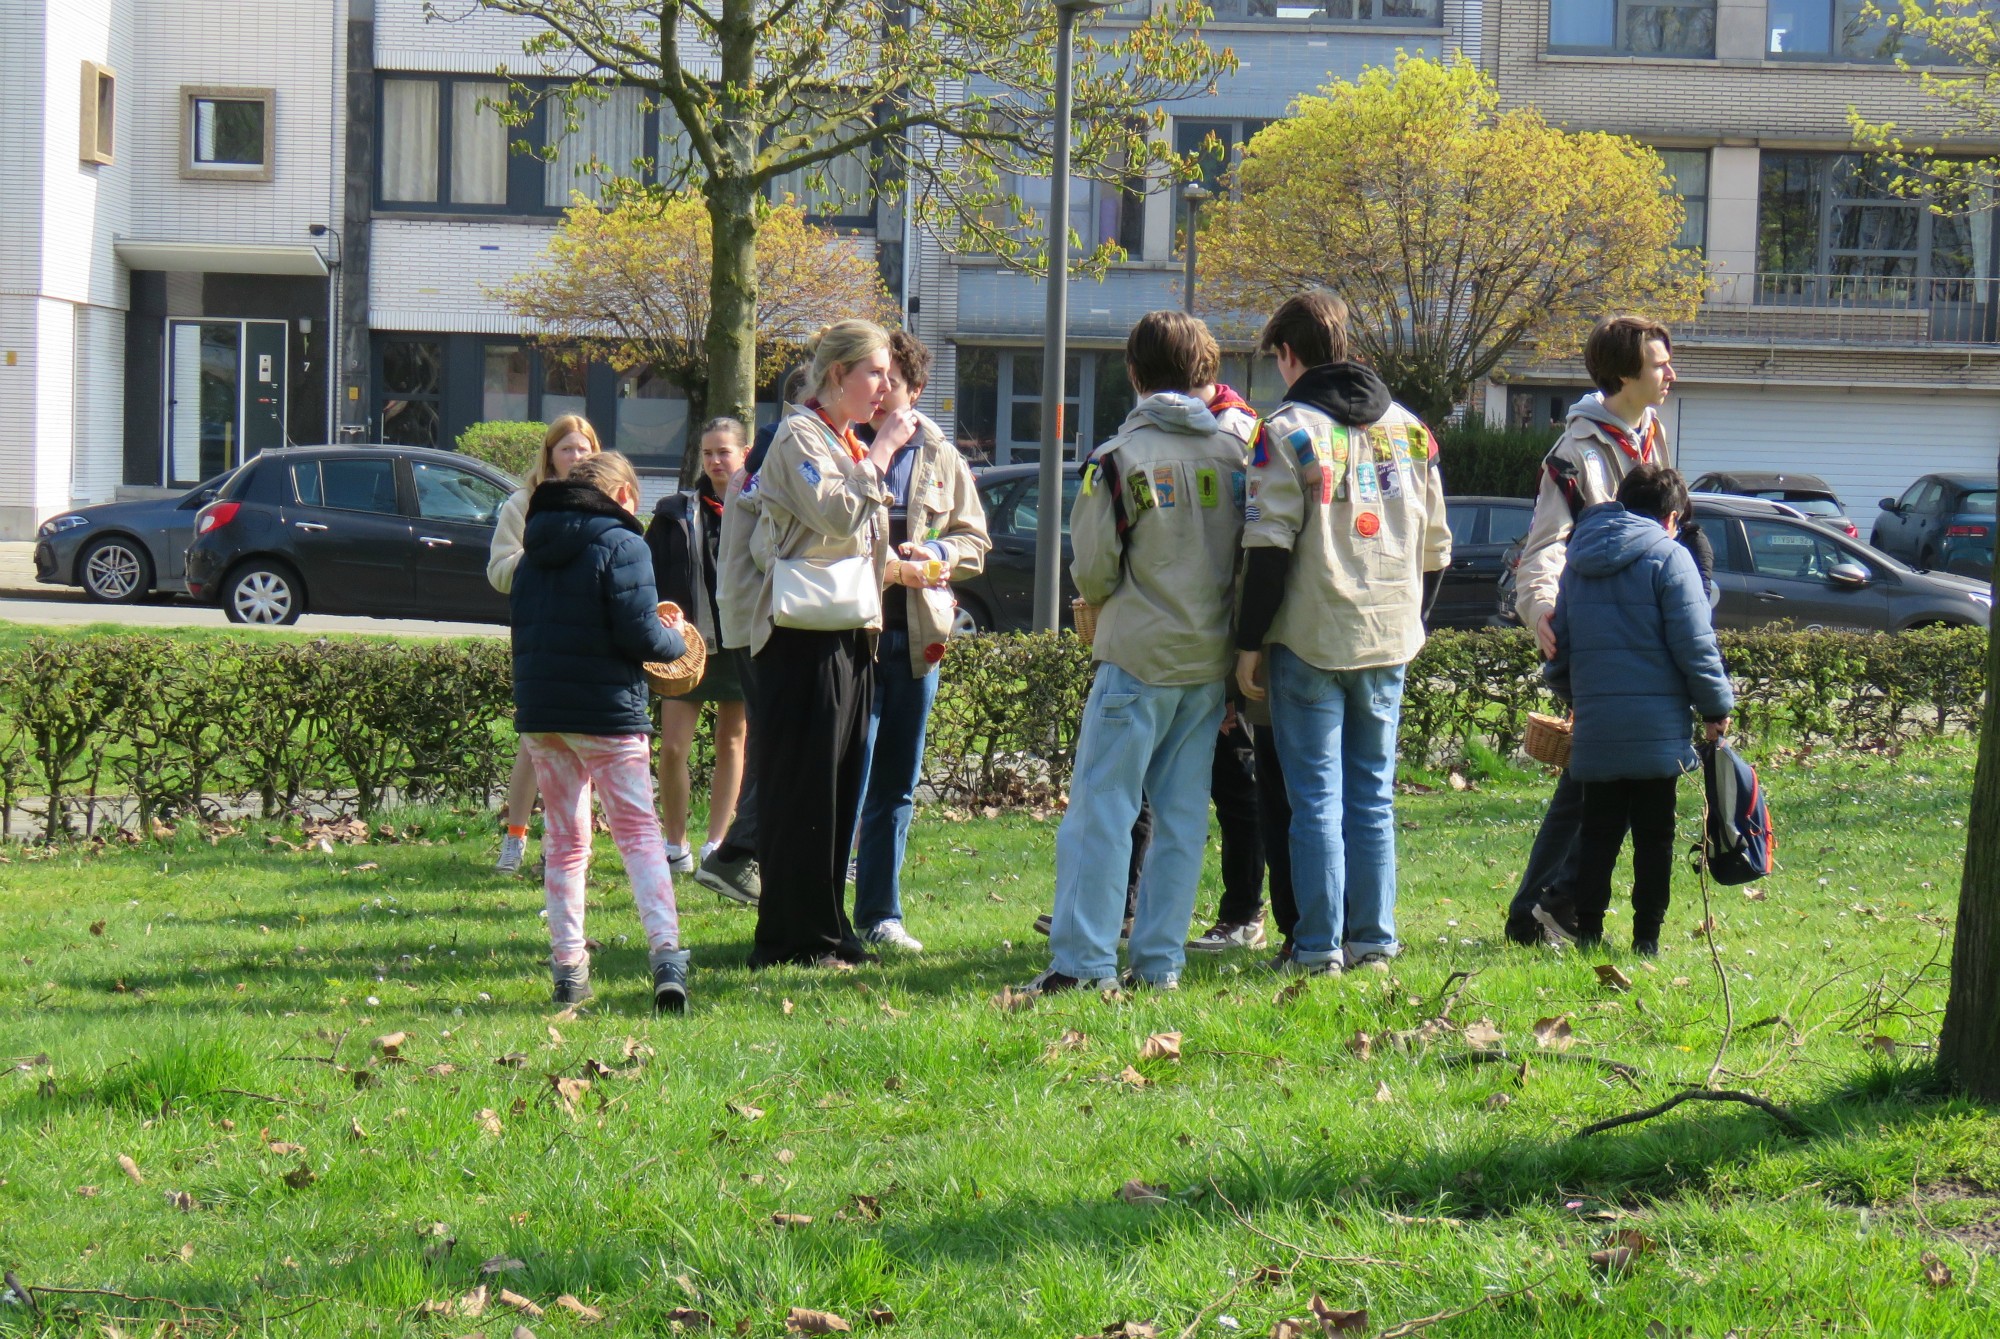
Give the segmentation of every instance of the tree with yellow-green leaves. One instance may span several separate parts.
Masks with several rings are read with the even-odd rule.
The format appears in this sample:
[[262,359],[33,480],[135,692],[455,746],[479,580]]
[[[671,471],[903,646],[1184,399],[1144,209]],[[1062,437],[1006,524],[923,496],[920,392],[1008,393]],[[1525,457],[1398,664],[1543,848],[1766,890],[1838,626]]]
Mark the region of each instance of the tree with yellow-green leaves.
[[[1949,126],[1926,145],[1910,146],[1894,123],[1872,124],[1850,110],[1857,144],[1888,162],[1893,190],[1926,199],[1940,213],[1988,211],[1995,207],[1993,184],[2000,173],[2000,154],[1951,154],[1955,140],[1987,145],[2000,140],[2000,21],[1983,0],[1908,0],[1884,6],[1884,26],[1899,33],[1897,62],[1940,107]],[[1954,938],[1950,985],[1936,1054],[1940,1075],[1961,1090],[1987,1102],[2000,1101],[2000,639],[1988,639],[1986,693]],[[1920,51],[1921,69],[1910,57]],[[2000,584],[2000,565],[1992,576]]]
[[[1044,254],[1044,224],[1022,202],[1014,181],[1051,175],[1056,8],[1034,0],[477,0],[479,9],[529,19],[541,29],[523,48],[531,69],[498,71],[510,81],[503,118],[522,126],[536,102],[572,129],[617,91],[636,92],[661,118],[661,152],[650,158],[593,165],[622,192],[662,196],[693,192],[706,208],[710,235],[706,351],[709,410],[748,417],[754,400],[760,243],[773,216],[775,182],[792,180],[821,195],[842,184],[837,165],[865,161],[868,184],[855,192],[897,199],[945,241],[1032,269]],[[1102,15],[1082,18],[1075,43],[1073,176],[1119,182],[1190,174],[1161,138],[1162,103],[1208,91],[1235,59],[1202,41],[1203,0],[1166,0],[1145,17],[1108,27]],[[1100,265],[1115,257],[1115,245],[1086,260]]]
[[[493,295],[542,340],[622,369],[647,368],[681,388],[690,403],[690,431],[706,417],[710,371],[707,333],[712,317],[712,245],[707,206],[692,194],[657,198],[642,193],[628,196],[605,208],[577,195],[547,247],[543,264],[494,289]],[[893,322],[897,310],[869,248],[860,239],[812,224],[796,203],[773,205],[763,221],[757,250],[752,321],[759,360],[779,360],[795,354],[817,328],[848,316]]]
[[1353,344],[1408,408],[1436,422],[1517,348],[1544,358],[1571,355],[1600,316],[1629,310],[1670,322],[1692,318],[1704,290],[1699,254],[1675,248],[1684,213],[1655,152],[1623,136],[1561,131],[1529,107],[1501,111],[1494,82],[1471,65],[1399,56],[1394,69],[1375,68],[1295,102],[1291,115],[1259,132],[1244,149],[1233,196],[1209,210],[1198,240],[1199,285],[1204,309],[1261,313],[1301,290],[1326,287],[1351,307]]

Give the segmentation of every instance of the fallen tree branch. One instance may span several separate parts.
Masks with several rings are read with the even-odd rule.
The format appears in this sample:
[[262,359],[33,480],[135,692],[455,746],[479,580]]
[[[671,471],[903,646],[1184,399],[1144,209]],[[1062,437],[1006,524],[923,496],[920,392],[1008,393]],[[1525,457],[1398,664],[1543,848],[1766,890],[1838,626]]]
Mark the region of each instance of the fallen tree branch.
[[1324,1262],[1352,1265],[1378,1265],[1412,1270],[1419,1273],[1427,1273],[1421,1267],[1404,1261],[1368,1256],[1342,1256],[1316,1252],[1278,1237],[1260,1228],[1230,1200],[1211,1175],[1209,1185],[1237,1222],[1258,1237],[1292,1252],[1303,1258]]
[[1607,1069],[1628,1080],[1643,1077],[1644,1072],[1635,1066],[1626,1063],[1593,1056],[1552,1050],[1516,1053],[1504,1048],[1489,1050],[1473,1050],[1446,1055],[1440,1061],[1448,1067],[1493,1063],[1518,1064],[1525,1060],[1539,1061],[1548,1060],[1591,1065]]
[[217,1093],[242,1096],[280,1105],[300,1105],[297,1101],[245,1090],[227,1087],[222,1087],[210,1091]]
[[[1205,1319],[1225,1305],[1238,1293],[1256,1279],[1257,1273],[1253,1272],[1242,1277],[1223,1293],[1200,1309],[1178,1335],[1178,1339],[1193,1339]],[[1305,1253],[1298,1252],[1285,1272],[1289,1274],[1297,1269]]]
[[1796,1116],[1785,1108],[1761,1097],[1740,1091],[1703,1088],[1688,1088],[1651,1108],[1596,1122],[1576,1132],[1573,1138],[1580,1138],[1651,1119],[1661,1115],[1687,1101],[1726,1101],[1742,1103],[1758,1109],[1773,1117],[1791,1134],[1797,1137],[1807,1137],[1811,1133]]
[[1467,1306],[1438,1312],[1395,1324],[1382,1331],[1376,1339],[1402,1339],[1430,1326],[1465,1315],[1489,1305],[1494,1305],[1525,1294],[1553,1278],[1558,1271],[1552,1270],[1538,1278],[1509,1292],[1488,1295]]
[[134,1295],[106,1289],[92,1288],[73,1288],[33,1285],[27,1290],[30,1297],[37,1294],[48,1295],[101,1296],[141,1304],[155,1304],[173,1307],[184,1314],[195,1313],[226,1317],[233,1314],[225,1310],[182,1302],[173,1298],[145,1295]]

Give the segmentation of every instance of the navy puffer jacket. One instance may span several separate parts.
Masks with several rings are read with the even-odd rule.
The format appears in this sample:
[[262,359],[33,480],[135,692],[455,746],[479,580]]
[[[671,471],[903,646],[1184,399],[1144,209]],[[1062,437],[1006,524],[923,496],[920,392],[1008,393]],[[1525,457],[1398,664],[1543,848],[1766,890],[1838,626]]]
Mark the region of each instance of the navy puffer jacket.
[[529,500],[523,554],[510,595],[515,723],[518,733],[555,732],[608,736],[652,733],[647,688],[639,667],[643,661],[671,661],[686,652],[683,640],[659,622],[652,559],[637,520],[595,487],[552,480],[537,488]]
[[1673,776],[1696,767],[1691,711],[1706,720],[1721,720],[1734,710],[1733,692],[1721,659],[1702,582],[1694,558],[1656,521],[1609,501],[1584,510],[1570,538],[1553,619],[1558,652],[1543,670],[1554,693],[1570,702],[1576,712],[1569,773],[1584,782]]

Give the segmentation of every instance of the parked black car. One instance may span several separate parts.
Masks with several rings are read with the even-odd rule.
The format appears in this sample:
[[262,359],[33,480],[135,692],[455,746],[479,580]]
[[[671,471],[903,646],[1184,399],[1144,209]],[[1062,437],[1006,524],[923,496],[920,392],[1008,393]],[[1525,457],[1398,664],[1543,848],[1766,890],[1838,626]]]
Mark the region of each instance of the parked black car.
[[1482,628],[1502,621],[1495,614],[1501,579],[1508,570],[1507,556],[1527,534],[1535,503],[1529,499],[1491,496],[1447,496],[1447,520],[1452,534],[1453,558],[1440,589],[1428,626],[1432,628]]
[[40,525],[34,555],[38,583],[82,587],[87,599],[114,604],[133,604],[151,593],[184,591],[184,554],[193,537],[197,510],[215,499],[231,475],[223,473],[180,495],[100,504],[58,514]]
[[[1715,550],[1716,627],[1744,629],[1787,623],[1806,629],[1828,628],[1894,632],[1929,626],[1990,626],[1992,588],[1984,582],[1947,574],[1918,572],[1890,556],[1846,536],[1786,504],[1726,494],[1704,494],[1694,500],[1695,513]],[[1507,554],[1508,571],[1499,588],[1498,621],[1515,623],[1513,570],[1519,559],[1518,543]]]
[[287,625],[306,612],[505,623],[509,601],[489,586],[484,573],[498,511],[516,485],[495,469],[459,454],[416,447],[332,446],[266,450],[241,467],[213,501],[200,508],[186,562],[187,590],[193,598],[221,605],[231,622]]
[[[1033,627],[1034,579],[1040,508],[1039,465],[994,466],[974,472],[992,543],[982,575],[953,587],[959,603],[954,634],[978,631],[1023,631]],[[1071,626],[1069,603],[1077,594],[1070,573],[1069,517],[1080,486],[1081,468],[1075,463],[1065,463],[1062,503],[1061,626]]]
[[1833,527],[1850,538],[1859,539],[1859,531],[1835,492],[1823,479],[1811,474],[1731,471],[1707,473],[1695,480],[1689,491],[1696,493],[1715,493],[1754,497],[1785,504],[1822,523]]
[[1925,570],[1940,569],[1986,581],[1993,570],[1996,517],[1996,476],[1940,473],[1921,476],[1900,498],[1881,498],[1871,537],[1873,547]]

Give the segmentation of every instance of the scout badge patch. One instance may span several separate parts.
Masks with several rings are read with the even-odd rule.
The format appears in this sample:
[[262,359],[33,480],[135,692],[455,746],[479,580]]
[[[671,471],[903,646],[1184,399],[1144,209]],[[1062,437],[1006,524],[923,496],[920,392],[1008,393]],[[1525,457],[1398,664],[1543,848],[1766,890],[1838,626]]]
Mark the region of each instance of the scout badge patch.
[[1348,481],[1351,432],[1345,425],[1336,425],[1329,446],[1329,468],[1334,480],[1333,498],[1323,500],[1345,500],[1348,495]]
[[1196,474],[1196,491],[1199,504],[1203,509],[1212,509],[1218,506],[1220,502],[1219,475],[1213,467],[1199,468]]
[[1143,468],[1131,470],[1126,481],[1135,511],[1141,511],[1153,508],[1156,504],[1146,472]]
[[1259,521],[1261,517],[1261,509],[1258,502],[1259,492],[1259,480],[1252,476],[1247,482],[1247,501],[1244,508],[1244,518],[1247,524]]
[[821,482],[821,474],[814,462],[808,459],[801,459],[798,464],[799,473],[809,485],[816,486]]
[[1355,518],[1355,531],[1364,538],[1373,538],[1379,533],[1381,526],[1380,518],[1374,511],[1362,511]]
[[1373,466],[1380,494],[1385,499],[1400,497],[1403,490],[1397,467],[1396,453],[1393,432],[1386,426],[1379,424],[1369,427],[1368,438],[1372,448]]
[[1244,506],[1246,499],[1246,474],[1242,471],[1232,471],[1231,476],[1231,489],[1233,504],[1239,508]]
[[1170,509],[1176,507],[1176,481],[1172,465],[1162,465],[1154,468],[1152,476],[1153,489],[1158,506],[1163,509]]
[[1358,444],[1352,452],[1350,476],[1352,485],[1351,493],[1352,499],[1356,504],[1364,507],[1379,502],[1381,495],[1379,476],[1364,444]]

